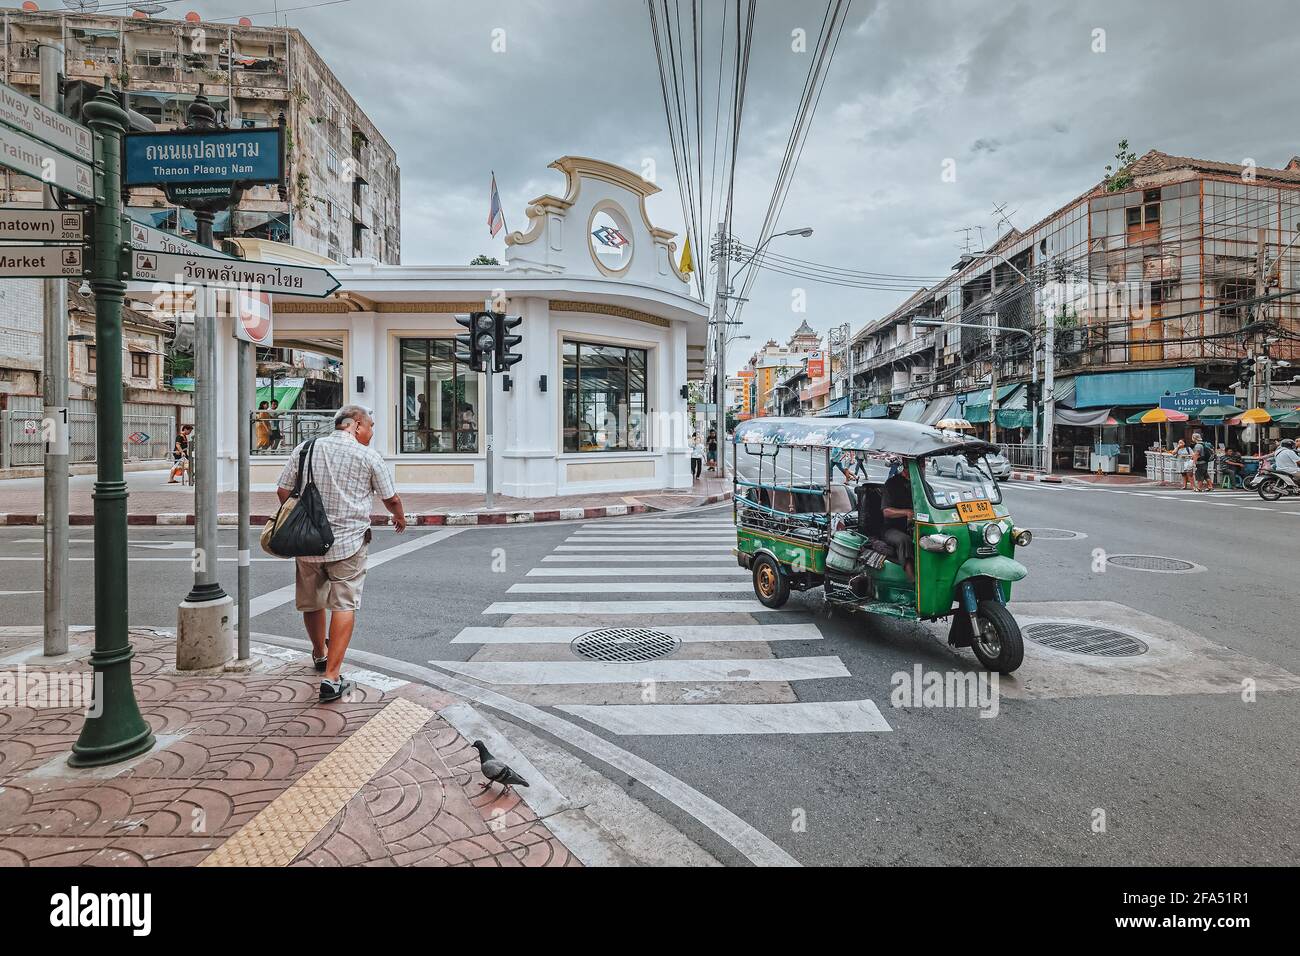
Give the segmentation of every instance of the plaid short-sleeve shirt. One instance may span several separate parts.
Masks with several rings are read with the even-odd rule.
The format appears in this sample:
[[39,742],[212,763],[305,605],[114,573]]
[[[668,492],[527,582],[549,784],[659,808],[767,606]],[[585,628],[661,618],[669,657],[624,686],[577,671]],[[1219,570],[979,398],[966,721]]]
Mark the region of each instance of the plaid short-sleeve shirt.
[[[338,430],[317,440],[310,457],[312,477],[320,493],[334,537],[333,545],[323,556],[299,557],[300,562],[333,562],[351,557],[361,548],[370,520],[373,495],[386,500],[396,494],[395,484],[383,459],[377,452],[362,444],[348,431]],[[292,491],[298,472],[301,444],[291,454],[278,479],[278,487]]]

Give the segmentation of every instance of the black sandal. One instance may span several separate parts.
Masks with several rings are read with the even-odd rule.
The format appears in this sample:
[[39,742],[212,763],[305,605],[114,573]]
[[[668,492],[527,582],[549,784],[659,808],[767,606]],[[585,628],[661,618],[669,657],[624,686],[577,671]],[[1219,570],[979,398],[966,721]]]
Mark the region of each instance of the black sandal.
[[321,681],[319,692],[319,702],[333,702],[354,690],[354,682],[341,677],[336,682],[326,679]]

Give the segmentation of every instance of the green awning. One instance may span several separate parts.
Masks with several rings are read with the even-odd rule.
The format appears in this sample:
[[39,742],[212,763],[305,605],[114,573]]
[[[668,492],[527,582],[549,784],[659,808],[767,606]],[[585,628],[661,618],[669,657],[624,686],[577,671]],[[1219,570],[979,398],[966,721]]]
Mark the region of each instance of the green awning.
[[275,394],[271,395],[271,385],[257,386],[254,403],[255,408],[260,408],[261,402],[275,400],[279,402],[278,410],[287,410],[293,407],[304,386],[301,380],[297,380],[297,384],[286,384],[276,383],[275,388]]
[[990,419],[990,405],[987,403],[973,405],[967,404],[964,411],[960,416],[972,424],[987,424]]
[[1012,409],[1004,410],[1000,408],[997,415],[998,426],[1004,428],[1032,428],[1033,422],[1033,413],[1027,409]]
[[927,401],[923,399],[914,399],[906,402],[899,414],[898,420],[903,421],[918,421],[926,408]]
[[856,417],[861,418],[888,418],[888,406],[884,404],[874,404],[865,406],[859,410]]
[[1172,369],[1154,369],[1137,371],[1076,375],[1074,407],[1081,409],[1108,406],[1136,406],[1155,407],[1166,393],[1176,393],[1195,388],[1195,369],[1189,367]]

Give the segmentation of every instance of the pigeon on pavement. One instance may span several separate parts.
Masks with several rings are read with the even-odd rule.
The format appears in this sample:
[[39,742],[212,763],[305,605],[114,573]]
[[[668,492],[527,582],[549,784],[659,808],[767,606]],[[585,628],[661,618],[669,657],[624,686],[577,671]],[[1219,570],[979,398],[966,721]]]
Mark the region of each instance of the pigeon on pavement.
[[481,789],[486,789],[494,782],[503,784],[503,793],[509,792],[512,785],[528,787],[528,782],[506,764],[493,756],[481,740],[475,740],[473,745],[479,754],[482,773],[488,782],[481,784]]

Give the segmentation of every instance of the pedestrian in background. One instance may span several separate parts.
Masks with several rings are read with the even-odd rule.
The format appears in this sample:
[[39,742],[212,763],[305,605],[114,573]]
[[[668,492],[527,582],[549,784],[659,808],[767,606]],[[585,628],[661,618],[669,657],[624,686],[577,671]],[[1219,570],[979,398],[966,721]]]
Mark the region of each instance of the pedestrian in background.
[[269,421],[270,429],[269,440],[270,450],[275,451],[279,450],[283,442],[282,427],[282,423],[283,419],[277,414],[279,407],[277,400],[271,399],[269,413],[270,411]]
[[270,448],[271,435],[269,403],[263,400],[258,406],[259,410],[256,415],[255,438],[255,450],[264,451]]
[[1173,451],[1177,464],[1177,468],[1182,477],[1182,490],[1189,490],[1192,486],[1193,469],[1192,454],[1184,440],[1180,438],[1177,442]]
[[1191,450],[1194,469],[1194,489],[1198,492],[1207,492],[1212,490],[1209,474],[1209,467],[1214,458],[1213,448],[1205,441],[1199,432],[1194,432],[1192,436],[1193,442]]
[[691,462],[691,471],[694,479],[698,479],[701,477],[705,454],[705,448],[697,431],[692,437]]
[[190,437],[194,426],[190,424],[182,424],[175,438],[173,450],[173,464],[168,483],[177,483],[179,479],[185,476],[189,466],[189,451]]
[[[403,507],[386,464],[378,453],[368,447],[375,431],[371,413],[359,405],[345,405],[334,416],[334,432],[316,440],[310,452],[310,474],[318,489],[335,540],[325,555],[296,558],[295,601],[297,610],[302,612],[316,670],[323,674],[318,695],[322,703],[340,699],[354,686],[340,675],[342,662],[352,636],[367,566],[372,496],[377,494],[393,518],[395,530],[401,534],[406,525]],[[278,481],[278,497],[282,504],[294,490],[302,449],[299,445],[286,463]]]
[[717,464],[718,439],[716,429],[711,428],[708,433],[707,442],[707,455],[708,459],[707,466],[710,471],[716,470]]

